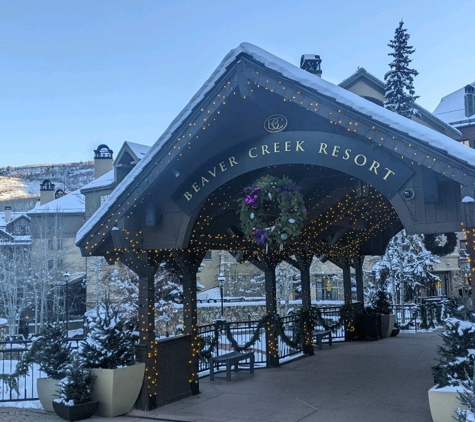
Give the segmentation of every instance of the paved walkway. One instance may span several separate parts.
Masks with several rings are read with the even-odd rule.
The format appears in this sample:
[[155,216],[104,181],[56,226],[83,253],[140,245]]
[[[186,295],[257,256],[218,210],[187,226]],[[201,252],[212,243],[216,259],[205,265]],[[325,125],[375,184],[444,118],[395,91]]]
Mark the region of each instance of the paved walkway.
[[[431,422],[427,392],[433,383],[430,367],[436,363],[437,355],[436,348],[441,341],[440,332],[405,334],[377,341],[360,341],[349,343],[334,343],[332,347],[325,344],[321,351],[316,348],[314,356],[302,358],[274,368],[257,369],[253,375],[245,370],[233,373],[231,382],[226,381],[224,372],[219,372],[211,383],[208,376],[200,380],[200,394],[159,408],[150,412],[134,410],[127,415],[114,418],[92,417],[89,422],[143,422],[149,420],[183,422],[238,422],[245,421],[268,422],[340,422],[344,421],[361,422]],[[60,418],[55,415],[36,410],[0,408],[0,422],[61,422]]]

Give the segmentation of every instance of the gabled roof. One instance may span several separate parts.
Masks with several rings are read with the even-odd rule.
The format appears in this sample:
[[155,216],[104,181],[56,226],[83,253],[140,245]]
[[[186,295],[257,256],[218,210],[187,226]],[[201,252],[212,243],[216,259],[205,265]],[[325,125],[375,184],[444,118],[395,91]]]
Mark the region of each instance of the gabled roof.
[[[465,86],[443,97],[433,113],[437,117],[447,123],[457,127],[465,125],[470,123],[475,124],[475,115],[468,117],[465,114],[465,105],[464,100],[465,90]],[[475,86],[475,82],[471,84]]]
[[23,218],[29,221],[30,221],[30,219],[25,212],[11,212],[11,219],[9,222],[5,222],[5,214],[4,212],[0,212],[0,229],[2,228],[6,228],[7,226],[8,225],[17,220]]
[[[183,153],[176,145],[181,140],[181,136],[193,138],[196,130],[206,130],[206,125],[193,124],[200,112],[214,114],[225,101],[222,95],[214,96],[218,91],[233,94],[236,85],[245,99],[245,91],[250,82],[258,84],[284,97],[284,101],[290,101],[311,112],[315,112],[329,120],[336,116],[341,119],[344,125],[351,124],[352,119],[358,119],[359,125],[356,131],[370,141],[392,151],[398,141],[400,145],[417,144],[420,149],[451,160],[450,165],[442,162],[442,169],[451,168],[446,177],[461,181],[467,167],[470,179],[475,176],[475,150],[470,150],[452,139],[420,124],[398,115],[333,84],[315,76],[249,43],[243,43],[229,53],[205,83],[152,147],[149,152],[130,172],[116,188],[104,203],[77,233],[77,245],[84,245],[89,234],[96,233],[109,216],[120,208],[120,215],[134,207],[134,198],[140,197],[140,190],[159,178],[177,156]],[[407,158],[429,168],[433,167],[435,159],[424,152],[415,158],[411,148],[405,148],[409,151],[401,150],[401,155],[407,154]],[[276,81],[282,80],[291,85],[287,91]],[[246,67],[247,63],[256,64],[254,68]],[[273,86],[265,86],[267,78]],[[318,99],[318,108],[313,104]],[[107,230],[112,230],[110,223]],[[338,120],[333,124],[341,124]]]
[[[359,67],[356,72],[346,79],[341,82],[339,86],[348,90],[359,81],[369,81],[372,86],[374,86],[383,99],[385,95],[385,83],[367,71],[364,67]],[[449,124],[450,122],[436,115],[436,112],[432,113],[416,103],[415,102],[414,108],[419,111],[421,117],[431,123],[434,128],[440,128],[455,139],[459,139],[461,135],[460,131]],[[463,104],[463,97],[462,99],[462,106]]]
[[53,214],[60,213],[68,214],[67,213],[75,214],[80,213],[85,213],[85,200],[84,195],[79,191],[81,190],[76,190],[65,195],[60,198],[54,200],[40,206],[38,201],[36,206],[28,212],[28,215]]
[[113,187],[115,181],[114,178],[114,170],[111,170],[89,183],[81,188],[80,187],[80,192],[83,194],[89,191],[91,191]]

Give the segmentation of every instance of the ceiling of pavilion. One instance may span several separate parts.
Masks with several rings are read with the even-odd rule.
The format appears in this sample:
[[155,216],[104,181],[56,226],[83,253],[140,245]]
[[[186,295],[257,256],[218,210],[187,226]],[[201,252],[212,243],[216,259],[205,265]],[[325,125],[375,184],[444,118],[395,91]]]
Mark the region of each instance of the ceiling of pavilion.
[[[269,135],[262,126],[266,118],[276,113],[285,115],[289,123],[284,133],[295,137],[300,133],[321,134],[343,138],[363,149],[384,155],[396,165],[406,168],[409,175],[421,165],[434,172],[433,176],[445,183],[474,183],[475,169],[468,164],[467,152],[452,140],[381,108],[289,64],[254,46],[245,52],[239,50],[229,55],[151,149],[149,153],[125,178],[108,199],[78,233],[77,243],[84,255],[109,255],[110,262],[120,255],[118,250],[168,250],[173,248],[194,250],[221,249],[256,251],[256,245],[240,235],[239,202],[245,188],[262,175],[288,176],[301,187],[308,213],[306,226],[300,235],[284,243],[286,253],[301,249],[326,256],[347,256],[381,254],[391,236],[403,227],[393,206],[399,194],[393,189],[381,194],[384,184],[367,180],[375,172],[355,173],[343,167],[344,161],[332,162],[323,156],[311,162],[308,155],[286,162],[277,155],[264,157],[259,165],[237,166],[228,169],[199,189],[200,199],[191,201],[186,196],[194,182],[206,169],[220,167],[217,163],[231,151],[239,151],[243,146]],[[120,234],[125,243],[114,244],[112,232]],[[156,223],[147,224],[149,213],[160,215]],[[451,143],[456,155],[448,154],[446,144]],[[408,175],[395,188],[402,186]]]

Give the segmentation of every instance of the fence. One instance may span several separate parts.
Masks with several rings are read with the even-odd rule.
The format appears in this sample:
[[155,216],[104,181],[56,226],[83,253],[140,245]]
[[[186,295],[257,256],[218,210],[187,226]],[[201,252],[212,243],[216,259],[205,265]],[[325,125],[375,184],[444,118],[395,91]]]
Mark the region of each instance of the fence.
[[[253,341],[249,349],[255,352],[255,364],[266,364],[266,325],[260,320],[233,322],[216,321],[216,323],[198,327],[198,334],[200,338],[200,349],[199,372],[209,371],[209,357],[221,355],[234,350],[235,345],[242,346]],[[415,331],[425,328],[432,328],[442,324],[442,320],[448,315],[443,302],[437,303],[410,305],[394,305],[392,310],[401,329]],[[0,402],[14,401],[37,400],[36,379],[43,376],[37,365],[33,365],[28,375],[19,379],[19,393],[9,389],[0,379]],[[333,341],[345,341],[345,327],[341,322],[340,307],[336,306],[318,308],[319,316],[316,320],[315,329],[320,330],[331,328]],[[15,369],[18,361],[28,348],[31,341],[12,341],[10,342],[0,342],[0,373],[7,374],[12,373]],[[281,326],[282,333],[294,343],[299,336],[301,315],[297,314],[284,317],[279,319]],[[290,345],[285,339],[283,335],[279,335],[279,360],[298,354],[302,352],[302,343]],[[81,339],[69,339],[73,349],[77,349]]]
[[[37,365],[33,364],[30,369],[28,374],[24,376],[20,376],[18,380],[18,392],[8,387],[3,380],[0,380],[0,402],[38,400],[36,385],[36,380],[44,376]],[[15,371],[17,363],[28,349],[32,340],[16,341],[0,342],[0,374],[10,374]],[[76,350],[81,339],[69,339],[72,349]]]

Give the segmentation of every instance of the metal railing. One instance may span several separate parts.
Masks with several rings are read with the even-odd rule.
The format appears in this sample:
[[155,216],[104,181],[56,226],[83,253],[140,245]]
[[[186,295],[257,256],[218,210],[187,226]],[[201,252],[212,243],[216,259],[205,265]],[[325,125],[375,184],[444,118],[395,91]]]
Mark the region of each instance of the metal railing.
[[[38,400],[36,385],[36,379],[44,377],[44,375],[37,364],[32,364],[28,374],[18,377],[18,392],[8,387],[3,380],[0,380],[0,402]],[[17,363],[28,349],[32,341],[30,340],[22,341],[6,341],[0,342],[0,374],[10,374],[15,371]],[[74,351],[78,348],[79,342],[83,339],[68,339]]]

